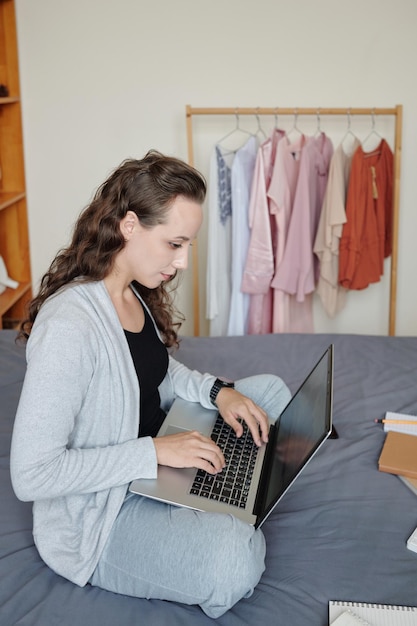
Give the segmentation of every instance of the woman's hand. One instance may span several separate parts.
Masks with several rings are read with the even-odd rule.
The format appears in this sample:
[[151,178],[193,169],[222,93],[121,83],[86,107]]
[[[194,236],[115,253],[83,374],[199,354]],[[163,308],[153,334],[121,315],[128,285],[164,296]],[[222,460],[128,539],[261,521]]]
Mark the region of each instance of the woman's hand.
[[243,427],[239,420],[240,419],[246,422],[251,432],[253,438],[256,445],[260,446],[268,441],[269,425],[267,414],[249,398],[243,395],[234,388],[223,387],[219,392],[217,396],[216,401],[219,411],[225,422],[233,428],[238,438],[243,434]]
[[153,439],[156,451],[158,464],[178,468],[193,467],[204,470],[211,474],[215,474],[221,471],[225,465],[225,459],[219,447],[209,438],[196,431],[187,431],[187,432],[164,436]]

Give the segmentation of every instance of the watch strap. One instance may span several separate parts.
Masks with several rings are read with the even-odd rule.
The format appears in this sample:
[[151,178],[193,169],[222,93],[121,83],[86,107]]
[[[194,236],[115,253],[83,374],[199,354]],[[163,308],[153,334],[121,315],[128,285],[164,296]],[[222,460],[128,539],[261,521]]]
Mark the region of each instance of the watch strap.
[[225,381],[218,378],[217,377],[210,391],[210,400],[213,405],[217,407],[216,399],[218,394],[222,388],[234,388],[234,383]]

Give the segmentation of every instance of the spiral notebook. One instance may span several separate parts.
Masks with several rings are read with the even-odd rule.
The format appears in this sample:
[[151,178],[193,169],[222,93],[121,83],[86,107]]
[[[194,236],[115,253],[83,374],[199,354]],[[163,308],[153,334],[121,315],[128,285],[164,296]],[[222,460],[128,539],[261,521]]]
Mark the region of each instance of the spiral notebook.
[[379,604],[371,604],[355,602],[329,601],[329,622],[330,626],[356,626],[360,625],[365,626],[417,626],[417,607]]

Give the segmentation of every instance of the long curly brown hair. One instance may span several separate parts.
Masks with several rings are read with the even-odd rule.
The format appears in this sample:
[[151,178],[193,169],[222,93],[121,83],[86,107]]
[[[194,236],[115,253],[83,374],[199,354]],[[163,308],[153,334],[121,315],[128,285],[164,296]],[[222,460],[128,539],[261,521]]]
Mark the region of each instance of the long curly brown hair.
[[[150,229],[159,224],[165,223],[170,208],[177,197],[181,196],[202,204],[206,193],[206,184],[202,175],[195,169],[179,159],[150,150],[142,160],[130,159],[124,161],[97,190],[91,202],[80,215],[75,225],[70,245],[59,251],[41,281],[39,292],[29,304],[28,317],[21,324],[19,338],[27,340],[37,315],[45,300],[71,281],[96,281],[104,279],[112,269],[116,255],[123,249],[125,243],[119,224],[129,210],[134,212],[143,226]],[[178,331],[184,318],[175,309],[170,291],[164,283],[154,289],[149,289],[135,282],[135,286],[151,311],[167,347],[178,344]]]

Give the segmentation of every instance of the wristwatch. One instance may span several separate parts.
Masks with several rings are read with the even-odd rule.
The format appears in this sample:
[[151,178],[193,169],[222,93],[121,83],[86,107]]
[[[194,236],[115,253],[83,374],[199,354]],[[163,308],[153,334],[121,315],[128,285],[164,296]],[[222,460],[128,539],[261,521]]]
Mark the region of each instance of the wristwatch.
[[219,391],[223,388],[234,388],[234,382],[229,382],[216,378],[216,379],[210,391],[210,399],[213,405],[217,407],[216,401]]

